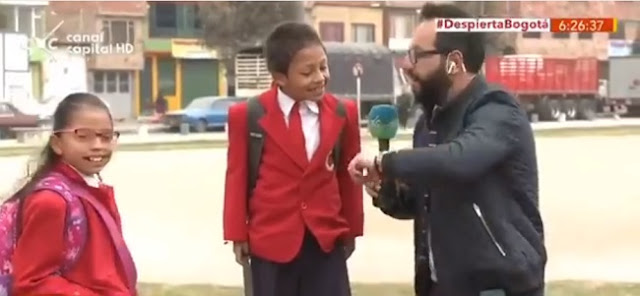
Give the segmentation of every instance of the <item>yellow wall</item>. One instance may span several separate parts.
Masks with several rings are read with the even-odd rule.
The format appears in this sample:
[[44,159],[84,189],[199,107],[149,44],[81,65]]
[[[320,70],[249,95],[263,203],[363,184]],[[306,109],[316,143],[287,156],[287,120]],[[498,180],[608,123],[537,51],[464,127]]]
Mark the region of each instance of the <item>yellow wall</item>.
[[218,72],[219,77],[218,82],[218,90],[219,96],[224,96],[228,95],[226,71],[226,67],[222,61],[219,61]]
[[137,70],[139,71],[134,71],[134,101],[135,99],[134,108],[134,113],[136,117],[140,117],[141,91],[141,79],[140,81],[141,70]]
[[[175,79],[176,83],[175,90],[175,94],[168,94],[164,97],[168,100],[168,110],[180,110],[182,107],[182,89],[183,85],[182,70],[182,59],[175,59]],[[152,59],[151,73],[152,73],[151,83],[152,97],[154,101],[157,98],[158,94],[158,71],[157,64],[158,56],[153,54]],[[223,96],[227,95],[227,90],[226,69],[221,61],[218,68],[218,85],[219,95]],[[137,88],[136,92],[137,96],[138,106],[140,101],[140,71],[136,71],[135,81]]]
[[323,6],[317,5],[312,8],[311,15],[311,20],[317,30],[319,30],[319,22],[341,22],[345,24],[344,29],[344,36],[345,42],[352,42],[351,31],[351,24],[357,23],[364,24],[375,24],[375,43],[383,45],[383,16],[382,9],[378,8],[347,7],[333,6]]

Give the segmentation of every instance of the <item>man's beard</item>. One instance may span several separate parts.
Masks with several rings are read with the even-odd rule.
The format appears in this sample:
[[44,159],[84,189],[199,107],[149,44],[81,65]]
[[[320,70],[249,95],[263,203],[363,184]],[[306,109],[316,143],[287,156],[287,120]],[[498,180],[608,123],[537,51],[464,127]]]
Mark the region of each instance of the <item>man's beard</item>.
[[421,79],[415,76],[419,83],[419,90],[414,91],[415,100],[426,110],[431,111],[435,105],[441,105],[445,102],[452,83],[443,65],[429,77],[425,79]]

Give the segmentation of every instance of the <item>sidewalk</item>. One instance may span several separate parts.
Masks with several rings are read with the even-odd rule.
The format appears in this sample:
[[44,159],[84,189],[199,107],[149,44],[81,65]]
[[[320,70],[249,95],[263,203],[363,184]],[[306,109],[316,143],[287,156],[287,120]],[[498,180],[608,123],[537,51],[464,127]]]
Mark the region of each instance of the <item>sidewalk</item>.
[[[170,133],[158,132],[158,125],[146,125],[148,133],[136,133],[142,125],[129,124],[116,127],[124,132],[119,139],[119,146],[133,146],[155,144],[173,144],[195,142],[206,142],[209,144],[219,146],[226,146],[227,136],[226,132],[196,133],[191,133],[184,135],[176,133]],[[594,121],[545,122],[531,124],[535,131],[549,130],[570,129],[606,128],[625,127],[640,127],[640,119],[602,119]],[[18,143],[17,140],[0,140],[0,150],[16,149],[17,150],[37,148],[42,146],[45,142]],[[396,136],[397,140],[409,140],[413,132],[413,128],[408,128],[399,130]],[[363,128],[360,135],[366,140],[372,140],[367,129]]]
[[[119,139],[118,143],[121,145],[142,144],[165,143],[194,142],[198,141],[227,142],[227,137],[226,133],[222,133],[191,133],[186,135],[167,133],[152,133],[144,135],[134,134],[122,134]],[[18,148],[38,147],[44,145],[44,141],[40,142],[20,143],[14,139],[9,140],[0,140],[0,149],[5,149],[13,147]]]

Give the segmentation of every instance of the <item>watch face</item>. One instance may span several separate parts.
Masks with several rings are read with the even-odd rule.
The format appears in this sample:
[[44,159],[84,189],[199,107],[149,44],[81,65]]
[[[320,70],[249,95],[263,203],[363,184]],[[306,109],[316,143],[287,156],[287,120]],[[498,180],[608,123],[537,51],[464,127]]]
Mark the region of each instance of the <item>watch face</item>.
[[480,295],[481,296],[506,296],[506,294],[504,290],[500,289],[495,289],[493,290],[486,290],[481,292]]

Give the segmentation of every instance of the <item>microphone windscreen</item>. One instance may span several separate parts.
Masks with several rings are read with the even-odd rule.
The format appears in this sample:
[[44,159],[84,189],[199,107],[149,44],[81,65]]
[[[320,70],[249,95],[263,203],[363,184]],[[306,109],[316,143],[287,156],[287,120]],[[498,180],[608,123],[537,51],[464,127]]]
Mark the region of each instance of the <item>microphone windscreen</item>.
[[368,128],[370,133],[372,137],[385,140],[391,139],[395,137],[397,133],[399,123],[397,110],[394,106],[387,104],[381,104],[372,107],[369,113],[368,118]]

